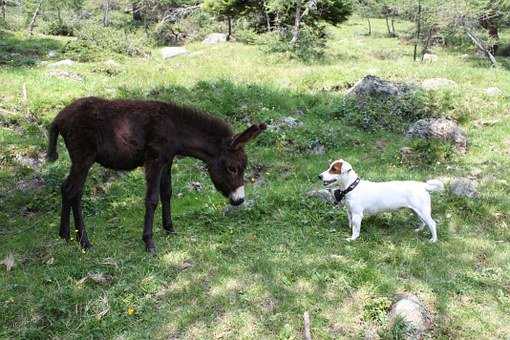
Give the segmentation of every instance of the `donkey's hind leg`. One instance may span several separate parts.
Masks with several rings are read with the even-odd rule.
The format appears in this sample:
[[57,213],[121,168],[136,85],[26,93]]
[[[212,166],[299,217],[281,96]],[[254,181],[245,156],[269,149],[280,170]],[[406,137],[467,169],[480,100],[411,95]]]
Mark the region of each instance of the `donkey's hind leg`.
[[91,246],[86,236],[81,209],[81,198],[85,181],[89,170],[94,161],[82,161],[78,162],[73,162],[69,175],[64,182],[62,186],[62,214],[60,236],[68,240],[70,236],[69,224],[70,212],[71,207],[72,207],[77,235],[77,239],[82,247],[86,249]]
[[73,213],[76,232],[76,236],[77,240],[80,244],[83,249],[89,249],[92,245],[88,239],[83,218],[81,205],[81,201],[83,192],[83,188],[89,171],[92,164],[88,165],[85,164],[77,176],[76,180],[78,185],[76,193],[72,200],[72,209]]
[[169,234],[174,234],[175,232],[171,216],[171,198],[172,194],[171,171],[171,167],[172,163],[171,163],[164,167],[161,175],[160,186],[160,197],[162,205],[162,221],[163,229]]

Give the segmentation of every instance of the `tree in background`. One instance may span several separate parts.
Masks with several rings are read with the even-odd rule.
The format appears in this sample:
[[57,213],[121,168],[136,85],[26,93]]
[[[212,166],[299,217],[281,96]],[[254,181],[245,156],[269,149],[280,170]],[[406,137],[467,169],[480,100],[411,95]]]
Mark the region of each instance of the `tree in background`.
[[259,1],[239,0],[204,0],[202,5],[204,10],[214,15],[223,20],[227,20],[228,29],[227,40],[230,40],[232,35],[232,22],[233,18],[239,17],[244,15],[251,9],[255,8],[258,2]]

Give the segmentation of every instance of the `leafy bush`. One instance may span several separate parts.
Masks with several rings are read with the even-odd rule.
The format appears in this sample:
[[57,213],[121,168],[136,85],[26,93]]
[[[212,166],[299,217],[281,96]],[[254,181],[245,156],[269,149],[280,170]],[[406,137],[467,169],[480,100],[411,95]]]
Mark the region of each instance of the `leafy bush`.
[[432,139],[412,139],[408,148],[402,149],[399,155],[399,162],[410,167],[420,167],[426,165],[430,166],[441,163],[445,163],[451,161],[456,152],[455,147],[450,143],[444,141]]
[[327,36],[324,25],[319,25],[314,27],[309,26],[305,26],[301,29],[299,40],[295,43],[291,43],[292,35],[291,31],[285,29],[275,32],[266,33],[263,38],[265,49],[267,52],[287,54],[289,57],[304,60],[308,60],[319,59],[323,57],[326,44]]
[[78,28],[71,23],[55,21],[51,21],[49,22],[44,22],[41,26],[41,31],[45,34],[49,35],[64,36],[74,36],[75,30]]
[[108,27],[104,27],[93,25],[84,25],[82,29],[76,33],[77,39],[67,44],[64,49],[65,54],[81,61],[88,61],[97,59],[97,56],[107,52],[112,52],[130,56],[145,56],[150,53],[146,46],[150,44],[147,38],[143,33],[139,32],[120,31],[116,29]]

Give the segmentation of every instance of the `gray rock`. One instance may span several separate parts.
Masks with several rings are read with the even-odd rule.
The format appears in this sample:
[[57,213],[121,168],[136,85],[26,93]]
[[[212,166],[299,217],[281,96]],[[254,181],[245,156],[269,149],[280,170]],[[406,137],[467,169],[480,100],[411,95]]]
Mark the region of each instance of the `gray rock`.
[[204,44],[215,44],[225,42],[227,41],[227,34],[223,33],[212,33],[208,35],[207,35],[203,41],[201,42]]
[[188,186],[187,185],[189,191],[195,191],[199,192],[203,191],[204,187],[203,187],[202,183],[195,181],[193,181],[189,183]]
[[173,58],[180,55],[185,55],[189,53],[188,50],[182,47],[165,47],[160,50],[161,57],[166,60],[167,59]]
[[503,93],[499,88],[495,87],[490,87],[486,89],[485,88],[484,92],[486,95],[492,97],[501,96]]
[[455,195],[461,197],[474,198],[478,196],[477,186],[477,182],[468,178],[455,178],[449,182],[450,191]]
[[57,56],[57,51],[55,50],[52,50],[48,51],[48,55],[47,53],[48,58],[53,58]]
[[456,87],[457,84],[453,81],[445,78],[430,78],[432,79],[427,79],[422,82],[422,87],[426,90],[431,91],[429,90],[434,90],[447,89]]
[[279,130],[282,128],[295,128],[303,126],[303,122],[295,118],[288,116],[290,117],[284,117],[270,125],[267,127],[271,130]]
[[79,81],[83,81],[84,79],[82,76],[76,73],[71,72],[62,70],[56,70],[48,72],[49,77],[55,77],[61,79]]
[[40,167],[45,161],[45,157],[44,154],[40,153],[33,156],[28,156],[17,154],[14,158],[17,163],[21,165],[32,169],[36,169]]
[[410,138],[437,139],[447,141],[454,143],[459,150],[466,151],[467,145],[467,138],[465,133],[458,125],[455,121],[443,118],[426,118],[417,121],[411,125],[406,134],[406,136]]
[[42,188],[45,184],[44,180],[38,177],[28,180],[22,180],[16,183],[16,189],[20,191],[27,191],[34,190]]
[[237,206],[229,205],[225,207],[223,211],[225,215],[226,214],[230,214],[243,210],[248,210],[254,207],[255,205],[255,201],[253,200],[246,200],[244,203]]
[[438,60],[438,56],[434,54],[429,53],[425,53],[423,56],[423,62],[425,62],[432,63],[437,61]]
[[333,196],[329,190],[325,189],[315,189],[308,191],[305,196],[317,198],[324,201],[328,203],[335,203],[335,200]]
[[387,81],[372,75],[367,75],[356,83],[354,86],[347,90],[346,94],[350,96],[360,97],[373,96],[398,96],[410,92],[415,88],[413,86],[406,84]]
[[399,319],[406,323],[408,327],[407,331],[405,335],[407,339],[422,339],[425,333],[431,328],[432,324],[431,316],[421,301],[414,294],[401,294],[396,296],[396,297],[390,311],[389,316],[390,325],[392,325]]
[[325,146],[321,144],[321,142],[317,140],[313,142],[310,148],[311,148],[311,154],[316,155],[321,155],[325,154]]
[[48,64],[47,67],[52,68],[57,68],[65,66],[71,66],[76,64],[76,62],[72,60],[69,59],[65,59],[63,60]]

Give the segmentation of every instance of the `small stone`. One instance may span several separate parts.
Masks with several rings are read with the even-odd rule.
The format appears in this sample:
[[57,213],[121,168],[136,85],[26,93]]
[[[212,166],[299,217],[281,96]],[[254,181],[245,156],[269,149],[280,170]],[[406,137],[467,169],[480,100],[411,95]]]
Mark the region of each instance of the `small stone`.
[[76,73],[71,72],[62,70],[54,70],[56,71],[51,71],[47,74],[51,77],[54,77],[67,80],[79,81],[83,81],[84,79],[82,76]]
[[270,130],[278,130],[281,128],[295,128],[300,127],[304,125],[301,121],[295,118],[288,116],[290,117],[285,117],[280,119],[280,120],[273,124],[268,126]]
[[425,53],[423,56],[423,62],[425,62],[432,63],[437,61],[438,60],[438,56],[434,54],[429,53]]
[[56,68],[64,66],[71,66],[76,64],[76,62],[72,60],[68,59],[65,59],[63,60],[48,64],[47,67],[52,68]]
[[427,79],[422,82],[422,86],[424,89],[429,91],[432,90],[448,89],[456,87],[457,85],[454,81],[444,78],[430,78],[432,79]]
[[454,178],[450,183],[450,191],[455,195],[459,197],[463,197],[474,198],[478,196],[477,186],[477,182],[468,178]]
[[325,154],[325,146],[320,143],[320,141],[316,140],[318,141],[314,141],[311,146],[311,154],[314,155],[321,155]]
[[47,53],[48,58],[52,58],[56,57],[57,53],[57,51],[55,50],[52,50],[48,51],[48,55]]
[[255,201],[253,200],[246,200],[245,202],[237,206],[229,205],[225,207],[223,211],[225,215],[237,212],[243,210],[248,210],[254,207],[255,203]]
[[499,88],[495,87],[490,87],[486,89],[485,88],[484,92],[486,95],[492,97],[501,96],[503,93]]
[[188,184],[188,190],[191,191],[201,192],[204,189],[203,184],[197,181],[193,181]]
[[42,188],[45,184],[44,180],[38,177],[28,180],[23,180],[19,181],[16,185],[16,189],[23,192],[32,190],[36,190]]
[[167,59],[173,58],[180,55],[185,55],[189,53],[188,50],[182,47],[165,47],[160,50],[161,57],[166,60]]
[[421,339],[424,335],[432,326],[431,316],[421,301],[414,294],[402,294],[397,296],[392,306],[389,314],[390,324],[394,324],[399,319],[400,319],[407,324],[409,328],[406,333],[406,339]]
[[328,203],[335,203],[335,200],[333,196],[329,190],[325,189],[315,189],[308,191],[305,196],[311,197],[320,198],[319,199]]
[[210,44],[208,45],[215,44],[225,42],[227,41],[227,34],[223,33],[212,33],[208,35],[205,38],[202,42],[204,44]]

